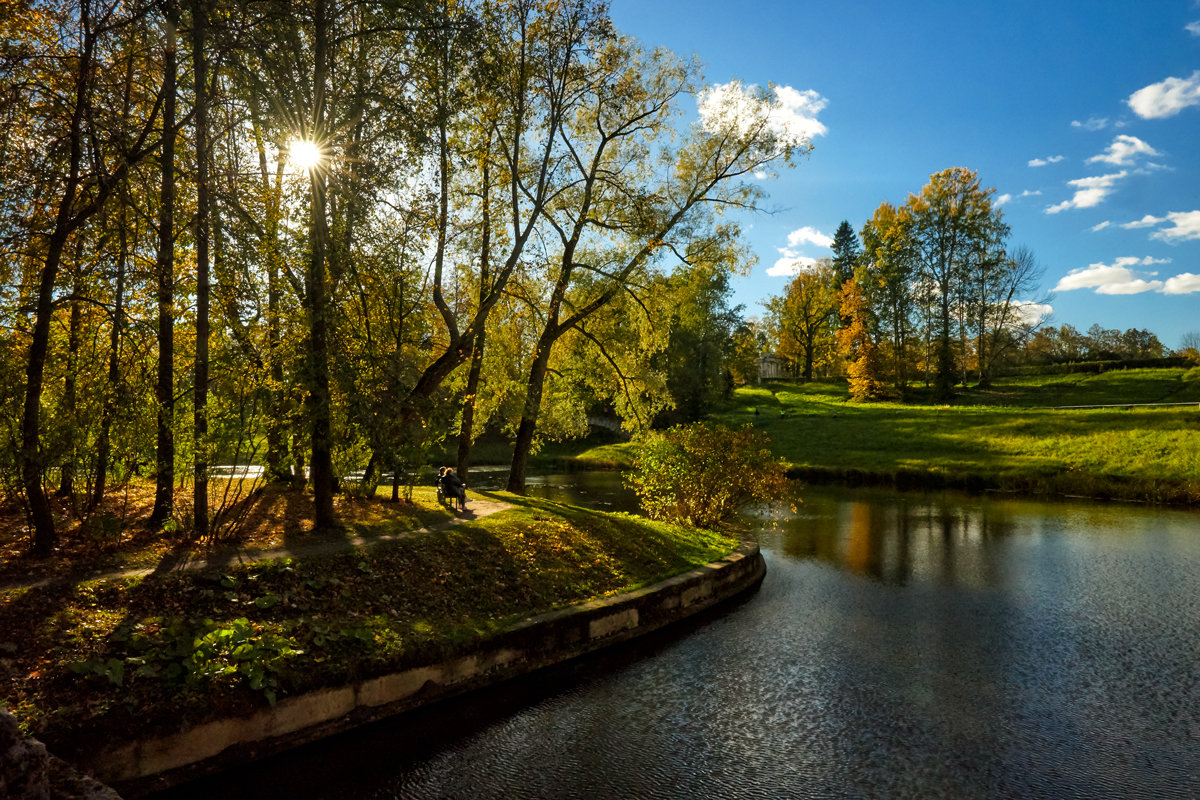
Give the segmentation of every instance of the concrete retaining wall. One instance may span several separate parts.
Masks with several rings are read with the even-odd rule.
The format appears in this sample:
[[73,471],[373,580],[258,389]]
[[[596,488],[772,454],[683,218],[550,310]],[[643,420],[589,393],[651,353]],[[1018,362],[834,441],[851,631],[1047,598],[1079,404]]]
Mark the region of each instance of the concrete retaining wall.
[[340,687],[321,690],[281,700],[274,709],[263,709],[250,716],[215,720],[168,737],[117,746],[97,755],[85,766],[100,780],[117,786],[125,797],[133,797],[353,728],[363,724],[537,670],[649,632],[702,611],[759,583],[766,571],[757,544],[747,543],[725,558],[643,589],[544,614],[524,621],[493,638],[469,654]]

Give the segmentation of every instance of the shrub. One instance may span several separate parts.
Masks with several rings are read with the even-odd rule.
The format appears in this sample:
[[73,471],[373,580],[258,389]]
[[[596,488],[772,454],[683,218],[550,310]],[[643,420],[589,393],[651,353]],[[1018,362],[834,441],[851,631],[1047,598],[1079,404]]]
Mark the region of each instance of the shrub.
[[745,503],[752,500],[779,501],[787,497],[790,490],[783,461],[774,457],[769,447],[769,438],[750,427],[732,430],[707,421],[651,433],[634,442],[634,466],[625,479],[638,496],[649,517],[689,523],[701,527],[712,527],[731,519]]

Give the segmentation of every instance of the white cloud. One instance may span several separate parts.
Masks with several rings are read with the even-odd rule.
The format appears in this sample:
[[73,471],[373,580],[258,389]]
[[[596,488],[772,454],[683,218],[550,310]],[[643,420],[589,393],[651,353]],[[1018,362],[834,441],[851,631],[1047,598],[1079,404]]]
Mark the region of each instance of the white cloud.
[[1013,195],[1009,193],[1005,193],[998,196],[993,200],[993,205],[997,207],[1032,196],[1038,196],[1043,193],[1039,190],[1027,190],[1022,191],[1019,195]]
[[833,239],[810,226],[805,226],[788,234],[788,247],[796,247],[804,243],[810,243],[825,248],[831,248],[833,244]]
[[766,270],[767,276],[778,277],[783,276],[788,277],[793,276],[802,272],[811,271],[816,264],[818,259],[793,254],[786,250],[781,250],[782,257],[776,261],[774,265]]
[[1200,239],[1200,210],[1186,212],[1169,212],[1165,217],[1158,217],[1148,214],[1139,220],[1130,221],[1121,225],[1122,229],[1131,229],[1148,228],[1166,224],[1170,224],[1151,234],[1151,238],[1171,243],[1179,241],[1195,240]]
[[760,170],[753,172],[754,178],[758,180],[765,180],[771,176],[767,172]]
[[1200,20],[1197,20],[1190,23],[1185,26],[1185,30],[1192,34],[1194,36],[1200,36]]
[[1162,290],[1163,294],[1187,294],[1200,292],[1200,276],[1192,273],[1182,273],[1167,280]]
[[777,105],[770,116],[777,127],[789,132],[800,132],[808,138],[817,135],[826,135],[827,127],[815,118],[828,104],[828,100],[813,90],[797,90],[789,86],[776,87]]
[[1171,117],[1190,106],[1200,104],[1200,70],[1196,70],[1188,79],[1170,77],[1161,82],[1149,85],[1135,92],[1128,98],[1127,103],[1133,111],[1143,118],[1152,119]]
[[1160,218],[1147,214],[1142,219],[1126,223],[1121,224],[1120,228],[1127,229],[1134,229],[1148,227],[1152,227],[1166,221],[1166,218]]
[[1065,159],[1065,156],[1059,155],[1043,158],[1035,158],[1028,161],[1027,163],[1029,167],[1039,167],[1061,162]]
[[1108,118],[1096,118],[1092,117],[1085,122],[1081,122],[1077,120],[1071,122],[1071,127],[1082,128],[1089,131],[1096,131],[1104,129],[1108,123]]
[[810,226],[804,226],[789,233],[786,247],[778,248],[781,257],[771,267],[766,270],[767,275],[776,277],[781,276],[793,276],[799,273],[812,270],[817,263],[817,258],[801,255],[794,249],[805,244],[815,245],[824,248],[831,248],[833,244],[833,239],[815,228]]
[[1113,295],[1121,295],[1138,294],[1150,291],[1156,291],[1164,288],[1164,282],[1159,280],[1148,281],[1141,279],[1133,279],[1124,283],[1115,283],[1097,287],[1096,294]]
[[1051,214],[1058,213],[1069,208],[1089,208],[1098,205],[1114,190],[1115,183],[1127,175],[1127,171],[1105,175],[1089,177],[1069,181],[1067,185],[1076,187],[1077,191],[1072,199],[1063,202],[1046,208],[1045,213]]
[[728,127],[742,135],[762,121],[765,113],[767,126],[785,145],[804,146],[810,143],[812,138],[827,133],[827,127],[816,118],[829,102],[814,90],[798,90],[789,86],[775,87],[773,100],[764,100],[757,86],[735,80],[725,84],[715,84],[700,91],[697,98],[699,114],[702,126],[709,132]]
[[1086,267],[1073,270],[1061,278],[1053,291],[1069,291],[1079,289],[1093,289],[1099,294],[1114,295],[1133,294],[1160,289],[1165,285],[1160,280],[1147,280],[1141,276],[1150,277],[1156,276],[1156,272],[1135,272],[1131,267],[1156,263],[1162,263],[1149,258],[1122,257],[1115,260],[1113,264],[1094,263]]
[[1136,137],[1122,134],[1117,136],[1109,146],[1106,152],[1086,159],[1086,163],[1104,162],[1117,166],[1123,166],[1130,165],[1139,155],[1152,156],[1160,155],[1154,148],[1144,141]]
[[1078,289],[1095,288],[1112,283],[1127,282],[1132,279],[1132,273],[1127,268],[1107,265],[1102,263],[1095,263],[1086,267],[1073,270],[1061,278],[1054,288],[1054,291],[1070,291]]
[[1112,222],[1106,220],[1092,227],[1090,230],[1094,232],[1097,232],[1106,228],[1110,226]]
[[1013,310],[1018,325],[1035,325],[1042,322],[1053,313],[1053,308],[1050,304],[1037,303],[1030,301],[1019,301],[1013,304]]
[[1171,222],[1171,227],[1165,228],[1152,234],[1151,238],[1157,239],[1168,242],[1192,240],[1200,239],[1200,209],[1189,212],[1174,212],[1168,213],[1165,221]]

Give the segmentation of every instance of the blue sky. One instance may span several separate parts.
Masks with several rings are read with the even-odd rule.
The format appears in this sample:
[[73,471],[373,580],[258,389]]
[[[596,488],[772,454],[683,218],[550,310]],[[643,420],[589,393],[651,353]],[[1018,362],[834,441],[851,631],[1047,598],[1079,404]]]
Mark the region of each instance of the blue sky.
[[1200,331],[1200,3],[1195,0],[1007,0],[1003,2],[754,2],[735,12],[731,3],[708,0],[612,0],[612,15],[619,29],[646,43],[701,57],[709,85],[739,79],[749,84],[773,84],[805,93],[806,108],[825,128],[809,158],[767,183],[769,213],[745,220],[749,240],[760,259],[751,276],[736,283],[736,298],[751,316],[763,313],[759,301],[782,290],[787,266],[831,254],[822,244],[845,218],[858,230],[884,199],[900,205],[936,171],[959,166],[977,170],[984,186],[996,187],[1015,244],[1029,245],[1045,268],[1041,297],[1053,307],[1052,324],[1150,329],[1172,348],[1186,331]]

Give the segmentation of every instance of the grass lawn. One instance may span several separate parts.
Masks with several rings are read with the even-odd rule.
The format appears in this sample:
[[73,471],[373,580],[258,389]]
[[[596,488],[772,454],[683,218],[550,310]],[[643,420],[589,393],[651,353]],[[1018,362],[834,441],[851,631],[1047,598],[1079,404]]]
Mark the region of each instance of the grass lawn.
[[1200,402],[1200,369],[1123,370],[1095,375],[1039,376],[1000,380],[991,390],[968,390],[951,406],[890,403],[850,403],[843,383],[777,383],[740,389],[714,417],[731,425],[753,424],[771,437],[773,449],[804,477],[926,484],[1186,503],[1200,503],[1200,405],[1172,407],[1056,410],[1047,406],[1140,403]]
[[[7,708],[58,754],[67,758],[117,737],[171,732],[214,716],[248,712],[286,695],[369,677],[437,659],[465,648],[522,618],[649,584],[728,554],[738,543],[732,536],[499,493],[488,497],[514,507],[449,529],[420,532],[330,555],[299,556],[200,572],[169,572],[133,577],[59,581],[0,592],[0,679]],[[403,531],[441,513],[431,490],[417,493],[405,507],[364,499],[353,513],[342,510],[360,530]],[[126,553],[126,561],[143,562],[154,555]]]

